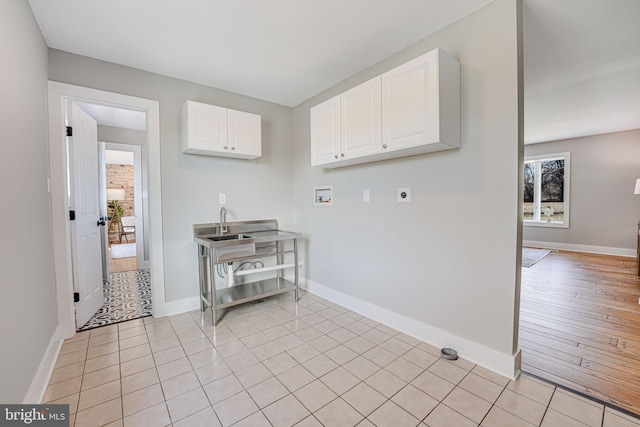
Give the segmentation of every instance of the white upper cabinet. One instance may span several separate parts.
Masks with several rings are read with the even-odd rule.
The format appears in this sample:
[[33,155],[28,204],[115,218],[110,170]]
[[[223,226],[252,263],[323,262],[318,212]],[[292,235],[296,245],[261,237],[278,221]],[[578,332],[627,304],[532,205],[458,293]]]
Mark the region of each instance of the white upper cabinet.
[[235,152],[238,156],[248,156],[245,158],[256,158],[261,156],[261,116],[255,114],[233,110],[228,110],[228,139],[229,149],[232,154]]
[[311,143],[311,156],[312,166],[325,165],[335,163],[341,165],[345,162],[380,152],[381,146],[380,75],[310,109]]
[[426,143],[438,142],[438,106],[437,51],[431,51],[382,75],[382,95],[384,100],[382,114],[384,122],[383,135],[383,143],[388,151],[410,147]]
[[312,166],[327,164],[339,159],[341,146],[340,141],[341,136],[340,117],[340,96],[336,96],[310,109],[311,145],[311,152]]
[[[332,99],[311,109],[312,122],[311,126],[312,166],[336,167],[452,149],[460,148],[460,65],[456,60],[440,49],[436,49],[399,66]],[[339,144],[340,149],[333,153],[333,158],[315,156],[320,150],[316,147],[328,145],[327,137],[328,131],[323,127],[327,120],[313,120],[314,110],[324,111],[323,105],[340,97],[341,122],[331,124],[340,127],[341,140]]]
[[346,160],[366,156],[380,152],[381,142],[381,116],[380,111],[381,96],[380,75],[340,95],[341,135],[341,149],[340,158]]
[[197,102],[193,101],[187,101],[182,108],[182,153],[250,159],[261,157],[261,116]]
[[183,134],[182,143],[183,152],[194,154],[207,154],[210,152],[223,152],[227,150],[228,132],[228,118],[227,109],[211,105],[203,104],[191,101],[187,101],[184,105],[182,111],[182,130]]

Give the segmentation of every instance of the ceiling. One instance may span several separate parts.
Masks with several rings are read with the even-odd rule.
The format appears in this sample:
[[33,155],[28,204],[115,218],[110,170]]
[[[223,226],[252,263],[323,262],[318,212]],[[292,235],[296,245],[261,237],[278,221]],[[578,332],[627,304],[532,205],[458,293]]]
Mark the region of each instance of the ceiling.
[[28,0],[49,47],[211,86],[289,106],[294,106],[484,6],[493,0],[260,0],[191,0],[187,2],[166,0]]
[[[260,0],[190,0],[186,2],[163,0],[28,0],[49,47],[219,88],[288,106],[294,106],[484,6],[493,0],[333,0]],[[640,127],[640,26],[635,22],[640,15],[640,0],[524,0],[525,142],[533,143]]]
[[123,128],[141,131],[146,131],[146,112],[128,109],[84,102],[74,101],[75,104],[95,119],[99,125]]
[[525,141],[529,143],[540,142],[640,128],[640,22],[640,0],[524,0],[524,85]]

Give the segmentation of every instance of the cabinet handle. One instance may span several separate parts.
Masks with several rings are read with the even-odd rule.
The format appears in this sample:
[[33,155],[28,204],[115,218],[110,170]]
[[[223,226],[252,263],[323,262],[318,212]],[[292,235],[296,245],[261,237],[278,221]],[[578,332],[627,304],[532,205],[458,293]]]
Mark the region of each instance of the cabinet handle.
[[225,146],[222,148],[226,150],[226,149],[229,147]]
[[337,160],[339,156],[336,154],[335,157]]
[[385,144],[384,143],[382,147],[384,148],[382,149],[385,149],[387,148],[387,145]]
[[341,157],[345,157],[344,153],[341,153]]
[[231,150],[235,150],[235,147],[231,147]]

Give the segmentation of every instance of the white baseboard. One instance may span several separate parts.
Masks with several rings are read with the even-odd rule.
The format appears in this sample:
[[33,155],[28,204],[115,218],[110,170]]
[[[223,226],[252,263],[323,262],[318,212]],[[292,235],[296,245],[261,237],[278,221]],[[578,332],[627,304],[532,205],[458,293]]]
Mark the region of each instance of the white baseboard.
[[602,246],[582,245],[553,242],[547,242],[523,240],[523,246],[527,246],[547,249],[562,250],[599,254],[632,257],[636,257],[636,250],[634,249],[609,247]]
[[195,310],[200,308],[200,297],[193,297],[185,298],[178,300],[165,302],[162,312],[157,314],[153,313],[155,317],[159,317],[170,316],[187,312]]
[[53,334],[34,377],[23,401],[24,404],[41,404],[43,399],[60,351],[63,343],[60,325],[58,325]]
[[505,354],[477,343],[408,317],[345,294],[320,284],[307,280],[301,280],[301,286],[307,291],[404,333],[439,348],[446,347],[455,348],[464,359],[511,379],[516,379],[520,374],[520,349],[514,354]]

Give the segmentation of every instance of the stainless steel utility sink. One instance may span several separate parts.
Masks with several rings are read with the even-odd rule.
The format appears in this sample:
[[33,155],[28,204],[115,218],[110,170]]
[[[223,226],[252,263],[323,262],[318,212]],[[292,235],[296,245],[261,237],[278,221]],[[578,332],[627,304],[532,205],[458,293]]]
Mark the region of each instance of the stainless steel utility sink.
[[230,260],[235,258],[251,256],[255,255],[255,242],[252,240],[248,243],[240,243],[246,240],[253,239],[249,234],[229,234],[208,236],[206,239],[211,241],[214,248],[215,248],[217,256],[216,255],[217,260]]
[[252,238],[253,237],[247,234],[232,234],[228,235],[219,235],[208,237],[209,240],[216,241],[238,240],[239,240]]
[[221,227],[219,223],[193,224],[194,239],[198,244],[207,248],[213,252],[216,261],[232,261],[237,258],[250,257],[256,255],[256,247],[262,247],[275,244],[273,242],[288,240],[300,237],[299,233],[278,230],[278,224],[276,220],[258,220],[254,221],[225,222],[224,226],[229,231],[225,234],[220,234]]

